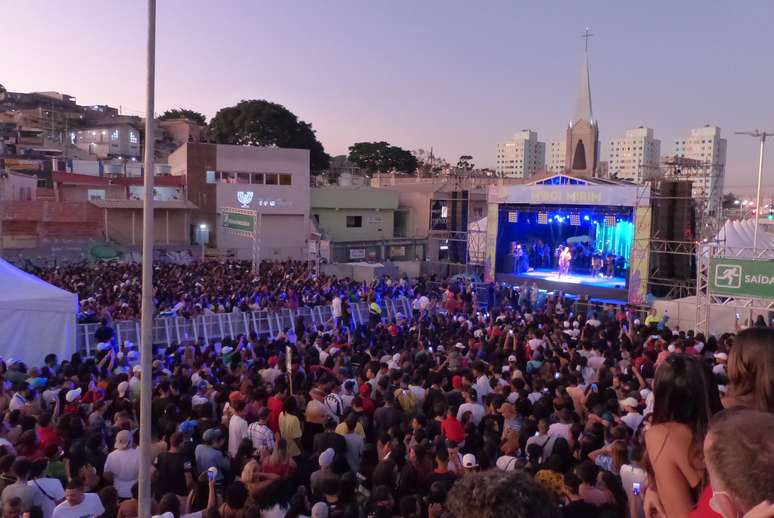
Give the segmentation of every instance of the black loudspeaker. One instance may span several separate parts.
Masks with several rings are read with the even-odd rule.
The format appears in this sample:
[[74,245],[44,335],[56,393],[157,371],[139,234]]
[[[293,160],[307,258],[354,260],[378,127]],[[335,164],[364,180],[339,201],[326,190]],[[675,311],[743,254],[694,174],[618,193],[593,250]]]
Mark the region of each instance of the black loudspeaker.
[[[672,203],[674,195],[674,182],[665,182],[661,182],[659,194],[652,201],[652,238],[659,241],[666,240],[671,240],[672,230],[671,218],[672,216]],[[653,271],[658,271],[659,277],[672,278],[672,263],[670,260],[671,254],[661,253],[652,254],[653,263],[651,267]]]
[[[692,181],[674,182],[674,196],[671,206],[672,218],[671,241],[695,241],[695,214],[692,196]],[[672,254],[672,266],[674,277],[678,279],[689,279],[695,273],[692,268],[694,263],[693,256],[684,254],[680,255]]]

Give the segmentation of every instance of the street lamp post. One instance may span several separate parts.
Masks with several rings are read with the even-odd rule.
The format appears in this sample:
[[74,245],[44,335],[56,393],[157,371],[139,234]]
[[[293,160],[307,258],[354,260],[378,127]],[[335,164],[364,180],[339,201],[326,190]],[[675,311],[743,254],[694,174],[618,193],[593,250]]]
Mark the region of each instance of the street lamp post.
[[757,184],[755,210],[755,221],[753,239],[753,255],[757,256],[757,246],[759,221],[761,214],[761,194],[762,180],[763,162],[765,142],[767,137],[774,136],[774,132],[769,132],[756,130],[751,132],[737,132],[735,134],[751,136],[760,140],[760,145]]
[[203,263],[205,259],[205,251],[207,239],[205,239],[205,235],[208,231],[209,226],[205,223],[201,223],[199,226],[199,239],[201,246],[201,259]]
[[141,372],[140,411],[140,456],[138,508],[140,518],[151,518],[151,436],[152,416],[151,412],[152,392],[152,328],[154,312],[153,301],[153,255],[154,233],[153,193],[154,175],[154,140],[155,64],[156,0],[147,0],[147,64],[145,132],[142,263],[142,287],[140,358]]

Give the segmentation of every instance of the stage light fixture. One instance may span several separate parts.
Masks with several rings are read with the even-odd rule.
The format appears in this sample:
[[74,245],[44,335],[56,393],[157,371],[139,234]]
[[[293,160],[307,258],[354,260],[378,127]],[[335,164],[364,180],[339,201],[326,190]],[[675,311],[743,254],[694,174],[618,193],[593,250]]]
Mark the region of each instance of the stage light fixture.
[[584,221],[589,221],[590,219],[589,215],[584,215],[583,217]]
[[615,226],[616,224],[616,216],[614,215],[605,215],[604,222],[605,226]]
[[580,215],[576,213],[574,213],[570,215],[570,224],[573,226],[580,226]]
[[542,211],[538,212],[538,223],[541,224],[547,224],[548,222],[548,214],[545,212]]
[[515,211],[509,211],[508,214],[508,223],[517,223],[518,221],[518,211],[513,210]]

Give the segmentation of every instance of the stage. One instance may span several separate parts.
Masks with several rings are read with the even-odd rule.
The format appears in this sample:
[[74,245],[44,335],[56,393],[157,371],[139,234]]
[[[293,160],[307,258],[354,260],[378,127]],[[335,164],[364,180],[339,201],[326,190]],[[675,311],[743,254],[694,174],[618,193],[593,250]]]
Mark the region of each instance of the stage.
[[525,282],[531,283],[535,282],[539,288],[550,291],[555,290],[597,298],[604,298],[622,301],[627,300],[626,280],[621,277],[594,277],[588,274],[572,274],[559,278],[556,270],[541,269],[515,274],[498,273],[496,280],[520,287]]

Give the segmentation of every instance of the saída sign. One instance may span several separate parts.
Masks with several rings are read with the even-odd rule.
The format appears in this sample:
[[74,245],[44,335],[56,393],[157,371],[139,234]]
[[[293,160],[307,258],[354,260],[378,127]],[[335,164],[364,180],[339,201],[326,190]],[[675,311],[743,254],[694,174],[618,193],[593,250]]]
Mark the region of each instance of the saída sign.
[[762,260],[746,260],[726,258],[711,258],[710,262],[709,283],[710,293],[714,294],[753,297],[774,299],[774,261]]

